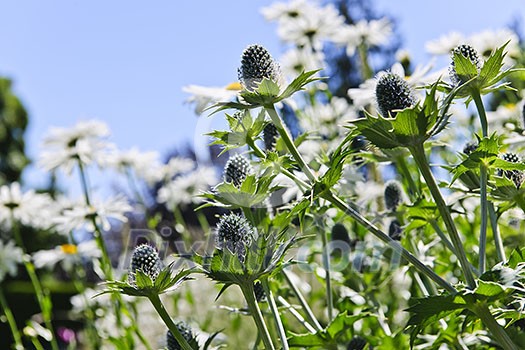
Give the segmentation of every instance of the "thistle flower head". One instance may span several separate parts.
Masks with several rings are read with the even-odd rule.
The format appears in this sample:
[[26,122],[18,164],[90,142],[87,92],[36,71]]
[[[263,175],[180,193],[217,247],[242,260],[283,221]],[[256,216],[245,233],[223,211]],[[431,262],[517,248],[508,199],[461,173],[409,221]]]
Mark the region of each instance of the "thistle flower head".
[[367,138],[361,135],[358,135],[352,139],[350,145],[351,149],[355,151],[359,151],[364,149],[367,147],[368,143]]
[[471,61],[476,67],[479,73],[481,66],[481,62],[477,51],[471,46],[467,44],[463,44],[454,48],[451,52],[451,57],[452,61],[449,69],[449,73],[451,80],[454,85],[458,85],[465,82],[466,80],[460,78],[460,77],[457,73],[454,61],[454,55],[461,55]]
[[241,65],[238,69],[238,78],[244,88],[249,91],[254,91],[263,80],[265,78],[275,82],[280,81],[280,69],[278,64],[273,59],[269,52],[261,45],[254,44],[247,47],[243,52],[241,59]]
[[386,208],[391,211],[395,211],[400,204],[404,202],[404,193],[400,183],[394,180],[390,180],[385,184],[384,193],[384,200]]
[[246,254],[246,246],[250,246],[253,241],[257,239],[257,232],[245,218],[237,214],[232,213],[222,216],[217,226],[217,237],[216,239],[217,247],[221,249],[226,248],[237,255],[242,263],[243,262]]
[[162,262],[158,254],[157,250],[153,247],[147,244],[143,244],[138,246],[134,249],[133,254],[131,259],[130,270],[130,280],[133,284],[135,273],[139,270],[145,274],[150,277],[152,281],[155,281],[162,268]]
[[[499,176],[504,176],[513,181],[517,188],[520,188],[525,180],[525,172],[518,170],[506,170],[498,169],[497,174]],[[516,154],[512,153],[505,153],[500,156],[500,158],[506,161],[514,163],[518,163],[522,161],[520,157]]]
[[266,294],[263,287],[261,282],[259,281],[258,281],[254,283],[254,292],[256,299],[258,302],[262,302],[266,301]]
[[275,147],[276,141],[279,135],[278,131],[274,124],[272,123],[268,123],[265,127],[263,131],[263,137],[266,151],[271,151],[275,149]]
[[[193,349],[198,349],[198,343],[195,335],[189,325],[182,321],[175,324],[177,329],[188,343]],[[167,349],[170,350],[180,350],[183,349],[171,331],[168,330],[166,335]]]
[[463,153],[466,155],[470,155],[472,152],[476,151],[479,146],[477,142],[470,142],[466,144],[463,149]]
[[345,242],[350,245],[351,243],[348,231],[344,225],[340,223],[336,223],[332,228],[331,233],[331,240],[334,241],[341,241]]
[[412,106],[416,103],[412,90],[408,84],[403,78],[396,74],[389,71],[378,79],[375,92],[378,106],[381,113],[384,117],[395,116],[394,110],[401,110]]
[[398,241],[401,239],[402,231],[401,223],[396,219],[395,219],[390,222],[388,233],[389,237],[393,239]]
[[347,346],[347,350],[363,350],[365,347],[367,343],[367,341],[363,338],[358,336],[354,336],[348,344]]
[[242,183],[246,178],[248,174],[252,173],[252,168],[247,158],[239,154],[236,154],[229,159],[225,166],[224,171],[224,181],[231,183],[236,187],[240,187]]

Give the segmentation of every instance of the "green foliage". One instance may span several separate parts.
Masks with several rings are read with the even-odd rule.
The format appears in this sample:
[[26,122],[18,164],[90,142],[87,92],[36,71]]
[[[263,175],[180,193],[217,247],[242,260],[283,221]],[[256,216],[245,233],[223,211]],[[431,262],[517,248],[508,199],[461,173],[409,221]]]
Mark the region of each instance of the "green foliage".
[[13,93],[11,80],[4,78],[0,78],[0,151],[2,155],[0,158],[0,185],[17,181],[19,181],[22,171],[29,162],[24,152],[25,150],[24,133],[28,123],[28,115],[24,107],[18,97]]

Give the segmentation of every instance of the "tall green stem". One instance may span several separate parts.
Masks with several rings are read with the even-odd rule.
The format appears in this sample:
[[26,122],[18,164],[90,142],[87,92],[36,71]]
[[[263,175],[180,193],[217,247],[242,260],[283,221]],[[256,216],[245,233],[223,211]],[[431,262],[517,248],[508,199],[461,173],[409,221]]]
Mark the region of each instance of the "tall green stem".
[[[415,266],[415,268],[433,280],[442,287],[451,292],[456,292],[455,288],[435,273],[432,269],[425,265],[418,259],[404,248],[396,241],[392,239],[386,234],[380,230],[353,208],[336,196],[330,191],[326,191],[323,195],[323,197],[366,228],[378,238],[389,245],[395,251]],[[277,113],[273,105],[265,107],[277,129],[281,137],[299,165],[312,183],[316,183],[316,179],[311,170],[302,157],[294,144],[288,131],[284,127],[280,117]],[[426,164],[426,159],[423,151],[423,156]],[[473,283],[473,278],[471,278]]]
[[7,301],[4,294],[2,289],[0,285],[0,304],[4,313],[6,317],[12,334],[15,342],[15,346],[16,350],[23,350],[24,348],[19,330],[18,329],[15,319]]
[[303,325],[310,333],[314,334],[317,332],[315,328],[309,324],[299,312],[289,303],[282,297],[278,295],[277,301],[285,308],[295,317],[297,321]]
[[480,227],[479,250],[479,265],[478,267],[480,275],[485,272],[486,264],[486,254],[487,232],[488,217],[487,198],[487,168],[483,163],[480,168],[480,204],[481,218]]
[[278,308],[276,304],[275,299],[271,290],[269,286],[267,278],[261,280],[262,285],[267,297],[269,307],[273,315],[278,332],[281,342],[282,350],[289,350],[289,346],[287,340],[286,334],[280,315]]
[[[486,165],[482,161],[480,168],[480,204],[481,216],[479,246],[479,272],[482,273],[485,271],[486,259],[486,250],[488,214],[487,201],[487,185],[488,181]],[[479,91],[472,89],[471,94],[477,108],[481,125],[483,138],[488,137],[488,124],[484,106]]]
[[419,195],[419,191],[418,187],[415,182],[409,169],[405,158],[404,155],[400,155],[402,156],[396,157],[396,161],[395,161],[399,172],[403,175],[403,179],[407,179],[406,180],[408,184],[409,193],[414,197]]
[[274,106],[270,105],[271,106],[265,106],[265,109],[270,117],[275,126],[289,151],[291,153],[301,169],[305,174],[311,182],[316,183],[316,178],[310,168],[297,149],[288,130],[277,113]]
[[476,284],[470,266],[470,264],[466,256],[462,242],[452,217],[439,188],[432,173],[425,154],[424,148],[422,144],[417,144],[419,145],[410,148],[410,150],[416,163],[422,174],[435,202],[439,212],[444,222],[453,244],[467,283],[470,288],[475,288]]
[[281,272],[292,291],[296,296],[302,308],[305,312],[309,322],[313,324],[317,331],[322,331],[323,329],[304,297],[297,287],[293,282],[284,268]]
[[506,262],[506,257],[504,248],[497,222],[497,217],[495,208],[493,202],[488,202],[488,207],[489,217],[490,221],[496,248],[496,252],[499,262]]
[[321,227],[321,235],[323,247],[322,259],[323,261],[323,266],[325,270],[325,274],[326,294],[327,301],[328,315],[329,321],[333,321],[333,299],[331,283],[331,277],[330,256],[328,250],[328,243],[326,230]]
[[254,294],[253,283],[240,284],[241,290],[246,300],[248,308],[255,322],[264,345],[267,350],[276,350],[273,344],[267,327],[265,323],[261,312],[257,302]]
[[330,193],[324,197],[341,210],[367,229],[378,238],[387,244],[394,252],[399,254],[408,261],[420,272],[427,276],[444,289],[452,293],[456,293],[457,291],[453,286],[438,275],[429,267],[421,262],[418,258],[401,246],[400,243],[390,238],[387,234],[380,230],[354,209],[332,193]]
[[148,298],[165,324],[168,328],[179,344],[184,350],[194,350],[189,344],[178,329],[166,310],[161,300],[157,294],[151,293],[153,294],[148,295]]
[[20,228],[14,217],[13,213],[11,212],[12,229],[14,238],[18,246],[22,249],[23,255],[23,263],[33,286],[39,306],[41,310],[45,326],[51,332],[51,346],[53,350],[58,350],[59,348],[56,339],[56,335],[53,328],[52,321],[52,302],[50,296],[43,289],[39,279],[36,273],[35,268],[27,252],[21,235]]
[[369,64],[368,59],[368,49],[366,44],[365,43],[361,43],[358,47],[358,52],[361,64],[363,81],[372,78],[373,74],[373,72]]
[[483,304],[474,304],[471,309],[481,320],[484,325],[488,328],[493,337],[497,340],[498,344],[506,350],[518,350],[518,348],[511,339],[503,327],[499,324],[491,313],[487,305]]

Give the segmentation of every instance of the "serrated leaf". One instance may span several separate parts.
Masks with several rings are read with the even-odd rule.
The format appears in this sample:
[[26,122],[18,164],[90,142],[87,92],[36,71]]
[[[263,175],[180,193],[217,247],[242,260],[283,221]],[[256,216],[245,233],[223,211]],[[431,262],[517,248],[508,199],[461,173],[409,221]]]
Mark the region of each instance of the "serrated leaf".
[[496,77],[497,77],[500,71],[503,66],[503,60],[506,54],[504,51],[505,47],[507,46],[509,42],[504,44],[504,45],[492,52],[488,59],[485,62],[479,74],[480,86],[486,86],[490,82]]
[[297,77],[287,86],[279,97],[281,100],[287,98],[291,96],[296,92],[303,90],[304,86],[312,82],[322,79],[323,78],[312,78],[312,76],[319,72],[321,69],[303,72]]
[[478,286],[474,291],[475,294],[479,296],[487,297],[488,298],[497,296],[505,292],[505,288],[498,283],[490,281],[486,281],[480,280],[478,282]]
[[142,289],[149,288],[153,287],[153,282],[151,278],[142,271],[140,269],[136,271],[135,272],[135,282],[137,286],[137,288]]
[[393,129],[391,121],[384,118],[380,116],[376,117],[367,114],[367,118],[359,119],[352,122],[357,128],[360,134],[364,136],[373,144],[380,148],[384,148],[389,149],[399,147],[402,145],[392,137],[392,130]]
[[479,72],[475,64],[468,58],[464,56],[460,53],[454,53],[453,60],[454,64],[454,68],[460,80],[465,82],[468,81],[474,77],[478,76]]

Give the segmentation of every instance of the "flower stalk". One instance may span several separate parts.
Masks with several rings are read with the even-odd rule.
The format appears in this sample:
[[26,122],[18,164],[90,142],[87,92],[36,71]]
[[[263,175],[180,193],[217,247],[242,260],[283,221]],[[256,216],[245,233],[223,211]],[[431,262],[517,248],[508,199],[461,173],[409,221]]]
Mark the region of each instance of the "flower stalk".
[[286,334],[279,312],[274,296],[269,286],[268,279],[264,277],[261,282],[267,297],[269,307],[275,321],[280,340],[281,340],[282,350],[289,350],[289,347]]
[[5,315],[12,334],[15,342],[15,350],[23,350],[24,348],[19,330],[18,329],[15,318],[9,305],[4,295],[2,288],[0,286],[0,304]]
[[253,283],[244,283],[239,285],[247,303],[248,308],[257,326],[259,335],[266,349],[271,350],[275,350],[272,340],[265,322],[262,315],[261,311],[256,300],[253,287]]
[[470,264],[468,260],[460,237],[448,207],[443,197],[429,166],[425,153],[423,144],[420,144],[410,148],[410,151],[418,167],[422,174],[435,202],[439,212],[442,217],[454,247],[464,275],[467,283],[470,288],[474,288],[476,285],[471,269]]
[[194,350],[180,332],[166,310],[158,294],[150,293],[148,296],[148,298],[154,307],[157,312],[180,345],[184,350]]

